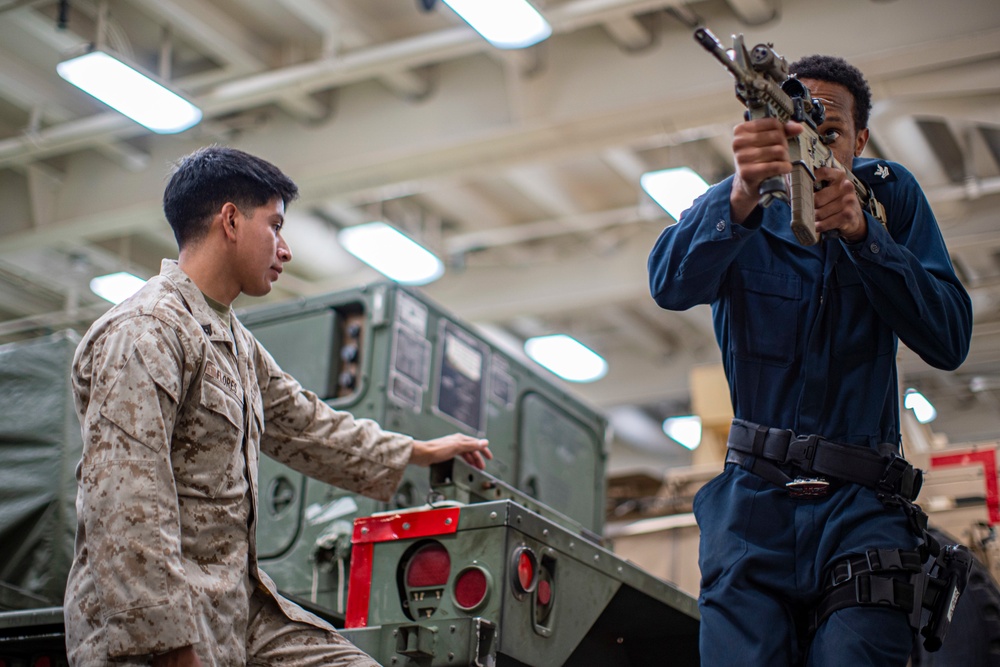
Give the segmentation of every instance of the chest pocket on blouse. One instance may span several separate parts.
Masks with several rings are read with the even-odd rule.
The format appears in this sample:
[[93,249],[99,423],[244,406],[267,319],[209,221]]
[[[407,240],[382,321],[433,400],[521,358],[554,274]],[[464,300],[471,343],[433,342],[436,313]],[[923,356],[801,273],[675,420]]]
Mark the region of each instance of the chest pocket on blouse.
[[225,419],[232,426],[242,432],[244,424],[243,401],[241,395],[239,398],[217,384],[216,380],[212,379],[206,374],[201,385],[200,403],[201,407],[210,412]]
[[738,268],[734,277],[729,333],[737,356],[748,360],[782,366],[790,365],[796,358],[799,345],[802,289],[801,280],[798,276]]
[[879,317],[868,297],[858,271],[850,262],[845,260],[837,264],[835,272],[836,282],[829,305],[831,322],[837,327],[837,334],[832,346],[832,356],[841,361],[855,363],[871,360],[878,356],[893,353],[893,339],[891,330]]
[[179,424],[180,451],[175,452],[174,461],[175,475],[185,494],[214,498],[238,494],[243,478],[244,409],[242,388],[237,385],[238,395],[220,385],[218,380],[206,372],[191,398],[197,402],[189,406]]

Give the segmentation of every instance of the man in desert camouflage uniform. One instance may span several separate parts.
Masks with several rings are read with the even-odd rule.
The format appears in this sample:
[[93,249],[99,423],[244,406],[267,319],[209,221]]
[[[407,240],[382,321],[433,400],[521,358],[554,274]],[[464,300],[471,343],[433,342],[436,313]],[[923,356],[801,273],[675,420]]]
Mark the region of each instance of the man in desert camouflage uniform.
[[281,236],[285,206],[298,195],[295,184],[270,163],[232,148],[210,147],[183,158],[165,190],[164,209],[180,248],[179,261],[164,260],[160,275],[93,325],[77,349],[72,378],[85,447],[77,473],[79,519],[75,558],[64,599],[68,655],[73,665],[376,665],[374,661],[341,637],[330,625],[280,596],[272,580],[258,568],[255,534],[260,451],[316,479],[385,501],[392,495],[408,463],[425,465],[460,455],[479,468],[490,455],[486,441],[458,434],[424,442],[383,430],[376,424],[333,409],[286,374],[232,313],[229,305],[239,294],[266,295],[292,254]]

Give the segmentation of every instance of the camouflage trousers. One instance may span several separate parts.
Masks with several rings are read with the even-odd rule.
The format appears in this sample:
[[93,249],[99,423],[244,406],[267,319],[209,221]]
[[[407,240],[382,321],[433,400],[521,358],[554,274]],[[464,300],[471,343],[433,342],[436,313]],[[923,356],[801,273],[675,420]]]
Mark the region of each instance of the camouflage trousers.
[[[204,667],[335,667],[379,667],[378,663],[344,638],[332,627],[315,617],[316,625],[289,619],[270,595],[257,591],[250,596],[249,617],[245,638],[246,656],[205,654],[205,646],[200,647],[199,657]],[[152,658],[146,656],[113,660],[97,657],[107,652],[104,645],[82,642],[70,656],[70,666],[79,667],[149,667]]]
[[247,633],[247,667],[379,667],[377,663],[331,628],[327,630],[305,623],[289,620],[270,597],[255,593],[251,599],[250,621]]

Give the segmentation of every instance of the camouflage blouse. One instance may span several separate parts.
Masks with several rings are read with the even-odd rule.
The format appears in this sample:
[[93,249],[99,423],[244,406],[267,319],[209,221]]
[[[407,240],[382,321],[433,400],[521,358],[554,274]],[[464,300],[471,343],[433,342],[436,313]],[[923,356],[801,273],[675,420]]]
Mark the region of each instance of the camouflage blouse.
[[79,519],[74,563],[70,574],[65,603],[68,653],[75,664],[97,665],[134,655],[148,665],[149,655],[194,643],[204,664],[244,664],[249,596],[257,586],[274,597],[289,618],[314,623],[323,622],[279,596],[272,581],[257,566],[255,529],[258,492],[257,464],[261,451],[304,474],[377,499],[388,499],[402,478],[413,442],[409,437],[382,430],[376,423],[334,410],[284,372],[234,316],[231,329],[209,306],[196,286],[173,261],[164,260],[160,275],[93,325],[77,348],[72,379],[85,448],[77,470]]

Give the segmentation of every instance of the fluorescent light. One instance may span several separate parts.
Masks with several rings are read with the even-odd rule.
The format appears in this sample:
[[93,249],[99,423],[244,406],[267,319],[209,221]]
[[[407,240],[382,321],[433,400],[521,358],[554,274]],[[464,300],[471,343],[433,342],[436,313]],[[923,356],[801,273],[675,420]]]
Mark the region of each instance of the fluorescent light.
[[933,421],[937,415],[936,410],[932,404],[918,391],[914,389],[907,389],[904,395],[904,407],[913,411],[914,415],[919,423],[924,424]]
[[351,254],[394,281],[402,284],[422,285],[438,279],[444,274],[444,265],[438,257],[408,237],[384,222],[376,221],[342,229],[338,234],[338,242]]
[[665,434],[689,450],[695,450],[700,444],[702,436],[702,425],[700,417],[696,416],[682,416],[668,418],[664,420],[662,427]]
[[525,352],[533,360],[562,378],[574,382],[593,382],[603,377],[607,372],[608,364],[602,357],[570,336],[562,334],[529,338],[524,345]]
[[695,172],[687,167],[677,168],[645,173],[639,178],[642,189],[673,218],[678,221],[682,212],[691,206],[694,200],[705,192],[710,186]]
[[442,0],[485,39],[498,48],[505,49],[517,49],[533,45],[549,37],[552,33],[551,26],[527,0]]
[[61,62],[57,66],[57,71],[62,78],[138,123],[157,133],[171,134],[183,131],[198,123],[202,117],[202,112],[194,105],[150,78],[105,52],[95,50],[84,55]]
[[115,304],[120,303],[132,295],[145,285],[146,281],[126,272],[119,272],[93,278],[90,283],[90,289],[100,297]]

